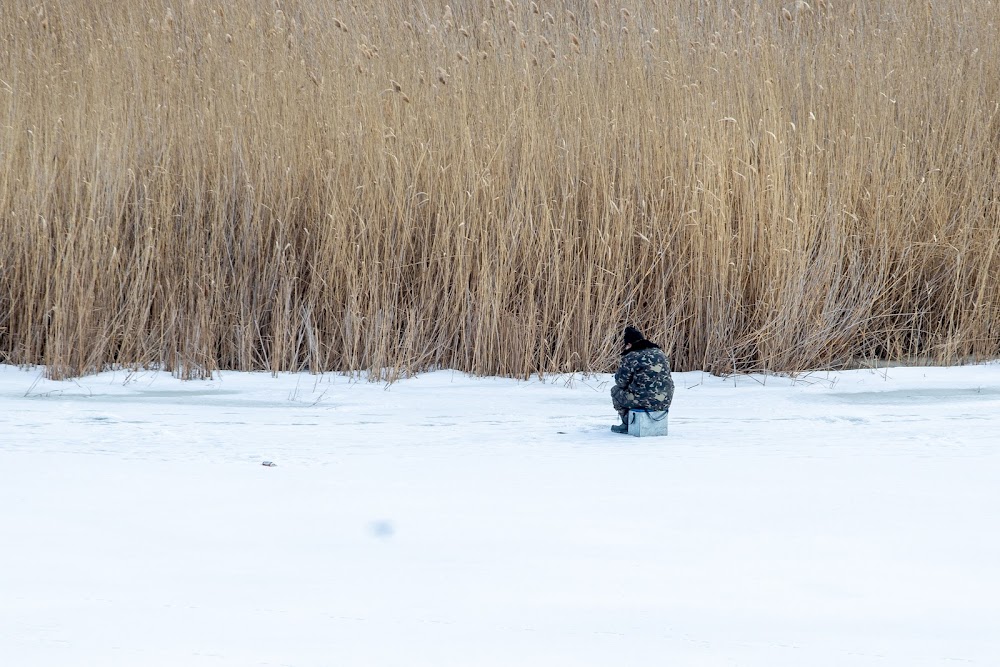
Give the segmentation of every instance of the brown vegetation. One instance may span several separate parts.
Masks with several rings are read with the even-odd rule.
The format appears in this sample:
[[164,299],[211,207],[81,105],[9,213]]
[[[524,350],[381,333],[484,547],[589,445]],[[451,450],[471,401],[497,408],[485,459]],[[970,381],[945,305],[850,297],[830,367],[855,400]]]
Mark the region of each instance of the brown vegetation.
[[722,2],[445,0],[4,0],[0,25],[0,362],[45,364],[55,377],[85,373],[111,365],[159,365],[189,377],[218,369],[374,370],[391,376],[436,367],[512,376],[614,367],[622,325],[632,322],[665,345],[679,369],[791,371],[842,365],[862,356],[898,360],[919,355],[938,363],[1000,355],[1000,11],[995,2]]

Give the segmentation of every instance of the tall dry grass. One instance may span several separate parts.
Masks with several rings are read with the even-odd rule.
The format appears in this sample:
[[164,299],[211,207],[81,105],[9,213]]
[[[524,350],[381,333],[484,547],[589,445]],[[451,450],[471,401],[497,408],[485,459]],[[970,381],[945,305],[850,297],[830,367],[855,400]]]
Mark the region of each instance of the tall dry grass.
[[1000,40],[997,3],[965,0],[779,3],[753,0],[679,3],[651,1],[356,0],[4,0],[0,16],[0,361],[45,364],[54,376],[81,374],[112,365],[159,365],[189,377],[221,369],[374,370],[391,376],[439,366],[502,376],[614,367],[622,325],[633,322],[669,348],[676,368],[721,372],[835,367],[862,358],[955,360],[1000,356]]

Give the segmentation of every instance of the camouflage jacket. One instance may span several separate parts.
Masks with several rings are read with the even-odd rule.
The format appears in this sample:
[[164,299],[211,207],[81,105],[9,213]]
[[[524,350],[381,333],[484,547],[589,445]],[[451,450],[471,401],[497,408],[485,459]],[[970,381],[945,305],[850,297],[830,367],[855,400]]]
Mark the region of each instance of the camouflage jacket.
[[672,401],[674,385],[671,375],[669,361],[665,353],[658,347],[647,348],[629,352],[623,356],[620,366],[615,375],[615,387],[611,390],[614,402],[624,408],[631,409],[668,410]]

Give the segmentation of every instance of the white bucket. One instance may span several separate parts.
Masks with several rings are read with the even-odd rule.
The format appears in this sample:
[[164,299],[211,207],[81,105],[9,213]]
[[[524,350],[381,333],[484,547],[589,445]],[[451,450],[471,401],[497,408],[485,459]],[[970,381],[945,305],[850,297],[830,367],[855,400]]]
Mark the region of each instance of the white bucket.
[[636,437],[666,436],[668,429],[668,411],[658,411],[630,410],[628,421],[628,433]]

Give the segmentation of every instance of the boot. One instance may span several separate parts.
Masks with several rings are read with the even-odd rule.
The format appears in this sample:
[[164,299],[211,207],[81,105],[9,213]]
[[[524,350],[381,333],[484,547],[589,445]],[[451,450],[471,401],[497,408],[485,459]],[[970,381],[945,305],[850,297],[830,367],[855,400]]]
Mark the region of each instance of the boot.
[[611,426],[611,431],[618,434],[628,434],[628,412],[626,412],[621,416],[622,424],[616,425]]

